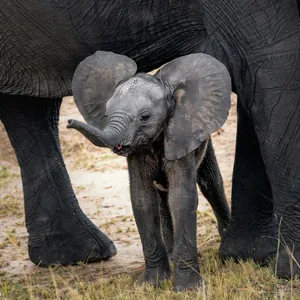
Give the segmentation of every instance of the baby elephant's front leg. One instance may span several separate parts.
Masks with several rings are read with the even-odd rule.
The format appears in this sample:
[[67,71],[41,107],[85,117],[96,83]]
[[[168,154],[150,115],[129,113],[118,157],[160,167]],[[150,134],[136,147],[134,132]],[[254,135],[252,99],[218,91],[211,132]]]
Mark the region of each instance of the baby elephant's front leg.
[[156,191],[153,186],[153,182],[151,176],[152,171],[150,166],[136,156],[132,155],[128,157],[128,164],[130,180],[130,189],[133,212],[140,236],[143,248],[145,263],[145,270],[143,274],[142,281],[149,282],[155,286],[159,285],[159,282],[169,278],[170,274],[170,270],[168,257],[165,245],[163,241],[160,229],[160,222],[158,196]]
[[191,153],[181,159],[173,161],[169,161],[166,165],[166,171],[169,183],[169,205],[173,217],[174,229],[174,250],[173,254],[174,264],[174,290],[182,290],[195,288],[200,285],[201,277],[199,271],[199,267],[197,254],[196,235],[196,214],[198,202],[198,198],[196,186],[196,165],[193,153]]

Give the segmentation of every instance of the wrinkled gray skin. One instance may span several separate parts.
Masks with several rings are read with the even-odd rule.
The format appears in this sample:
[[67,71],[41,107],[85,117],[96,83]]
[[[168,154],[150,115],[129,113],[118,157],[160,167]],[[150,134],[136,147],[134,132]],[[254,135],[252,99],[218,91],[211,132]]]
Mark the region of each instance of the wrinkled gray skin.
[[[230,106],[230,96],[231,90],[230,77],[225,67],[220,63],[207,55],[197,54],[179,58],[164,66],[155,77],[142,73],[138,74],[118,85],[110,99],[92,97],[97,94],[99,89],[104,93],[111,90],[112,85],[107,78],[105,82],[98,80],[103,72],[103,60],[107,73],[124,74],[126,69],[134,72],[134,62],[123,56],[99,51],[94,56],[99,64],[94,64],[92,74],[85,73],[89,60],[83,61],[75,73],[73,86],[75,101],[85,118],[91,120],[92,111],[87,116],[85,107],[90,105],[93,98],[100,105],[106,100],[106,124],[104,130],[73,120],[69,120],[68,128],[75,128],[85,135],[91,142],[100,147],[108,147],[118,154],[127,156],[129,170],[131,198],[134,214],[143,246],[146,267],[142,279],[155,285],[170,276],[170,270],[168,256],[173,256],[175,268],[174,290],[182,290],[197,287],[200,282],[196,237],[196,214],[198,202],[196,183],[211,205],[216,215],[221,237],[230,220],[229,208],[225,198],[222,178],[218,166],[209,134],[220,127],[227,117]],[[91,85],[86,85],[91,80],[97,80]],[[107,71],[109,61],[111,61],[111,68]],[[123,66],[122,71],[114,66]],[[98,127],[103,127],[100,121]]]

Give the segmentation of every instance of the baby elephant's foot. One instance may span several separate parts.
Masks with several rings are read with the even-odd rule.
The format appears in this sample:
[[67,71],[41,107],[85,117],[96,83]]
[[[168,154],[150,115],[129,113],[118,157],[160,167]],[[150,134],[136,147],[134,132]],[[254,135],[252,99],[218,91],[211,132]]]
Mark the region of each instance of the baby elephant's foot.
[[144,282],[149,283],[155,287],[157,287],[161,284],[160,283],[166,280],[170,279],[170,268],[168,260],[155,267],[151,267],[147,266],[146,267],[142,276],[141,281]]
[[199,271],[199,267],[198,263],[190,267],[186,266],[183,268],[179,268],[175,266],[175,270],[173,286],[174,291],[181,291],[195,289],[200,287],[201,285],[201,276]]

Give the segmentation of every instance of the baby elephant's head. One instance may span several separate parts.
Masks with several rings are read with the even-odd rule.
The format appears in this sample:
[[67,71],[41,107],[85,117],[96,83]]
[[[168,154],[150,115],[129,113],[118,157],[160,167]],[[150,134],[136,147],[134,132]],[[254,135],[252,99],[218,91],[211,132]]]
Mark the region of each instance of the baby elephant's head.
[[85,135],[95,146],[108,147],[120,155],[131,153],[142,147],[151,147],[152,142],[161,135],[164,139],[165,157],[170,160],[178,159],[197,148],[211,133],[219,129],[226,120],[230,107],[231,82],[229,74],[225,66],[212,57],[204,54],[193,54],[178,58],[167,64],[154,76],[143,73],[135,74],[137,69],[135,62],[128,57],[108,52],[99,51],[80,63],[75,72],[72,84],[73,93],[76,104],[88,124],[85,124],[75,120],[69,120],[68,128],[75,128]]

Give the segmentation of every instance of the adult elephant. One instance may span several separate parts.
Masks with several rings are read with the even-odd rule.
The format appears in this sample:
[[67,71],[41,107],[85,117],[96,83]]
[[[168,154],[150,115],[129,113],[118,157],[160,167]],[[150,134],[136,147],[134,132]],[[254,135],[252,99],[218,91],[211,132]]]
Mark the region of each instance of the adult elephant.
[[[221,253],[222,257],[249,258],[262,262],[275,253],[277,242],[271,237],[276,237],[279,223],[281,240],[293,250],[296,259],[300,259],[300,209],[299,205],[300,189],[300,153],[299,106],[300,86],[300,35],[298,10],[296,1],[256,0],[199,0],[157,1],[152,0],[128,1],[46,1],[40,2],[32,0],[23,5],[17,0],[1,2],[0,22],[0,116],[5,126],[17,156],[21,170],[24,190],[26,223],[29,234],[29,252],[31,260],[37,264],[48,265],[57,263],[68,264],[87,259],[96,260],[107,258],[117,253],[113,243],[91,223],[79,208],[60,151],[57,129],[60,102],[62,97],[71,94],[71,78],[76,67],[81,60],[98,50],[111,51],[129,56],[137,62],[139,71],[149,71],[179,56],[195,52],[202,52],[214,56],[226,65],[232,76],[234,89],[238,95],[238,129],[232,193],[232,221],[221,243]],[[283,246],[279,253],[279,276],[290,276],[289,258]],[[300,269],[295,264],[292,273],[300,273]]]

